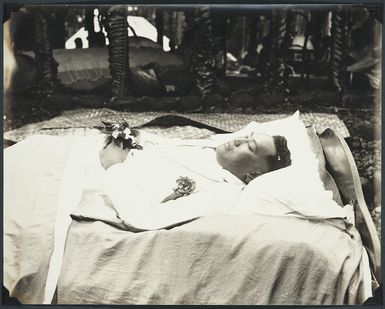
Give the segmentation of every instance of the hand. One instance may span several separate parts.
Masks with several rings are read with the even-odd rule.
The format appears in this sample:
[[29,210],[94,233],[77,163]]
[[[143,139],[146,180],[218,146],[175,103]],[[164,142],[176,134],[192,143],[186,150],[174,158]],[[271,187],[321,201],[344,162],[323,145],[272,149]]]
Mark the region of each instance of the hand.
[[124,149],[123,149],[122,145],[117,145],[113,142],[112,142],[108,144],[101,150],[100,149],[99,156],[102,166],[106,169],[107,169],[111,166],[118,163],[122,163],[127,157],[128,154],[130,150],[128,148]]

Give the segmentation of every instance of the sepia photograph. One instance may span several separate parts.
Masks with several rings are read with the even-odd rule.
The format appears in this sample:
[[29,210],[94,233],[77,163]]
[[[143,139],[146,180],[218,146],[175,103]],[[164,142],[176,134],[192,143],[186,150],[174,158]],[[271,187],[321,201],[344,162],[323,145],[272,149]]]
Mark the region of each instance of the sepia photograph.
[[94,3],[40,4],[27,2],[3,4],[3,226],[2,305],[314,305],[383,305],[383,291],[381,271],[381,177],[382,49],[383,3],[283,4],[170,4]]

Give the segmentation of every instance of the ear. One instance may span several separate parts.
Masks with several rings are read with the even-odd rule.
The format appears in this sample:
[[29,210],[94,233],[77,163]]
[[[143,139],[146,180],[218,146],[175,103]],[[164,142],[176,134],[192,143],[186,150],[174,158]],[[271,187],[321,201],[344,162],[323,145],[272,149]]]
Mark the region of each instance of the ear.
[[263,173],[255,171],[257,172],[251,172],[246,174],[244,178],[244,182],[247,184],[257,177],[261,175],[263,175],[261,174]]

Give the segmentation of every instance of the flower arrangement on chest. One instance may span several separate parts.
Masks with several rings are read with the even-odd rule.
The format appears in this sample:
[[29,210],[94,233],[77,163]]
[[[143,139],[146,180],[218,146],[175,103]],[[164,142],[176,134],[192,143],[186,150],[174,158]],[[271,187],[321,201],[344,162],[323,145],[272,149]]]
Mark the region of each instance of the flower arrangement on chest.
[[123,149],[136,149],[141,150],[144,148],[140,144],[140,134],[139,130],[130,127],[126,120],[120,120],[122,121],[110,122],[102,121],[104,127],[97,127],[102,133],[106,134],[105,143],[105,147],[112,143],[113,143],[117,146],[122,146]]
[[143,150],[143,148],[140,144],[140,134],[139,130],[130,128],[129,124],[124,120],[121,121],[111,122],[102,121],[104,126],[95,126],[95,128],[99,129],[101,133],[105,134],[104,145],[99,153],[99,158],[102,166],[107,169],[113,165],[124,162],[126,160],[127,156],[131,149]]

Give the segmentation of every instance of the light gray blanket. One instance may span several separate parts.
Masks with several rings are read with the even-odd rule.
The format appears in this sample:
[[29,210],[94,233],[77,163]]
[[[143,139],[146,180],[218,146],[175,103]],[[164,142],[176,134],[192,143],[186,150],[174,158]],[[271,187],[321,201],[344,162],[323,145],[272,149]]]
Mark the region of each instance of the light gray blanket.
[[362,245],[357,231],[352,227],[347,232],[342,222],[317,222],[291,217],[255,215],[205,217],[172,229],[134,233],[118,229],[101,221],[82,220],[73,222],[68,235],[64,260],[58,287],[58,303],[129,304],[304,304],[310,305],[329,304],[351,304],[363,302],[363,292],[361,261]]

